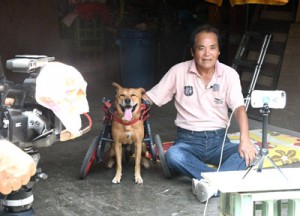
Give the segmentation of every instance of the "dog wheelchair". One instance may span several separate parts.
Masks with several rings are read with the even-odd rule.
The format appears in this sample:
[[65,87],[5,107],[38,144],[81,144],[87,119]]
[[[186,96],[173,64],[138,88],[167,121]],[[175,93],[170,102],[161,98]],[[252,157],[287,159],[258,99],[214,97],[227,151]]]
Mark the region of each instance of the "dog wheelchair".
[[[85,179],[94,163],[99,163],[105,160],[105,155],[108,151],[107,144],[110,144],[114,142],[111,132],[112,120],[116,109],[112,106],[113,102],[109,99],[103,98],[102,101],[104,113],[103,125],[99,135],[93,140],[86,153],[81,166],[79,177],[81,179]],[[164,156],[164,152],[163,147],[159,135],[156,135],[156,146],[154,146],[151,130],[149,118],[150,114],[150,102],[142,100],[142,104],[141,113],[141,118],[144,122],[144,137],[143,141],[146,146],[146,152],[149,152],[149,155],[144,155],[149,159],[155,164],[157,163],[157,158],[161,162],[165,176],[168,178],[171,176],[166,164]],[[128,160],[131,155],[129,154],[125,154],[125,158]],[[135,145],[131,145],[132,147]],[[159,156],[159,158],[156,157]]]

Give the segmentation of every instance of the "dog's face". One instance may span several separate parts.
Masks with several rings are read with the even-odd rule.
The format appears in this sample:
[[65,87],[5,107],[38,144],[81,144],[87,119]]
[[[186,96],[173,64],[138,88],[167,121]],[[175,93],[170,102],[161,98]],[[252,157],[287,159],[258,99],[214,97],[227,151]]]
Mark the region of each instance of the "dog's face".
[[136,114],[139,110],[142,99],[142,95],[146,92],[144,88],[124,88],[120,86],[120,85],[116,83],[112,83],[112,84],[116,89],[116,94],[115,103],[118,113],[122,115],[122,120],[131,121]]

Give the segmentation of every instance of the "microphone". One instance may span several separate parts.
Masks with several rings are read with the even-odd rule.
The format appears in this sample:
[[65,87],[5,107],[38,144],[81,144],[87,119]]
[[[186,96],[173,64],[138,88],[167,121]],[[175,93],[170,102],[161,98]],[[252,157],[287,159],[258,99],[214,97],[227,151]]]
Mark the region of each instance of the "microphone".
[[218,85],[220,84],[216,83],[211,86],[209,87],[213,89],[213,91],[219,91],[220,86]]

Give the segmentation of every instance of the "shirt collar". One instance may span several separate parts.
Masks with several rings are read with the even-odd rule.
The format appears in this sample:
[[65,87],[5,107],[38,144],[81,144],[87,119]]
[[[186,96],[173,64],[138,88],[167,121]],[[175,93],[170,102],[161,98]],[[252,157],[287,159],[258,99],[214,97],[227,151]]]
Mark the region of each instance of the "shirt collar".
[[221,69],[220,64],[221,64],[218,59],[215,66],[215,73],[217,77],[221,77],[222,76],[224,71]]
[[195,61],[193,60],[190,61],[190,67],[189,65],[188,72],[189,72],[193,73],[198,74],[196,67]]

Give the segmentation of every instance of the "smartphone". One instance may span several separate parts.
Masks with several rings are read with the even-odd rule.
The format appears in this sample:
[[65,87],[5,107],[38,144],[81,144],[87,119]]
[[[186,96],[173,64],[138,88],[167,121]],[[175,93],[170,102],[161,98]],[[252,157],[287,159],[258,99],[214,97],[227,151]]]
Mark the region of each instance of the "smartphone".
[[266,105],[268,105],[269,108],[280,109],[281,109],[285,108],[286,102],[286,95],[285,91],[281,90],[267,91],[269,90],[253,90],[251,94],[251,106],[254,108],[261,108],[265,106]]

